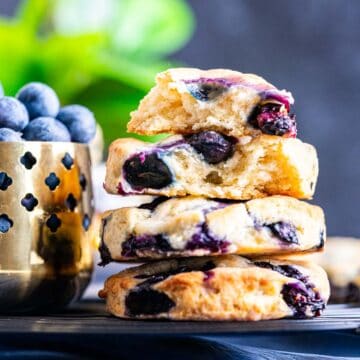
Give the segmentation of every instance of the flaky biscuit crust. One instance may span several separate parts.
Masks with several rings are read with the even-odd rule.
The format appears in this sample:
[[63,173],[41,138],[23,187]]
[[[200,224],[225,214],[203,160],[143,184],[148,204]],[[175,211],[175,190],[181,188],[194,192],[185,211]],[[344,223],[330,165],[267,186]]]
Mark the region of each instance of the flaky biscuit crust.
[[[131,114],[131,119],[128,125],[128,132],[149,135],[163,133],[173,133],[182,134],[191,133],[203,130],[213,130],[237,137],[246,135],[257,136],[262,132],[248,124],[248,118],[253,110],[267,93],[280,94],[288,99],[289,103],[293,102],[291,94],[283,90],[280,91],[261,77],[253,74],[249,74],[223,69],[202,70],[194,68],[177,68],[168,70],[157,75],[156,84],[140,103],[139,108]],[[195,99],[186,88],[186,82],[197,79],[219,79],[233,83],[238,85],[232,87],[224,94],[214,101],[205,102]]]
[[[183,272],[168,277],[164,280],[152,285],[152,288],[158,292],[166,294],[175,304],[167,313],[134,316],[139,319],[163,318],[175,320],[235,320],[254,321],[268,319],[275,319],[292,316],[293,312],[284,300],[281,292],[284,285],[295,281],[294,280],[275,271],[257,266],[245,258],[233,255],[218,257],[160,261],[125,270],[107,279],[103,290],[99,292],[100,297],[106,299],[107,309],[113,315],[125,318],[133,316],[129,315],[125,305],[126,295],[144,280],[136,277],[170,271],[181,266],[194,266],[194,262],[202,263],[213,261],[216,267],[208,272],[198,271]],[[290,265],[294,266],[310,279],[322,298],[326,302],[329,296],[329,286],[326,274],[319,266],[310,263],[262,259],[262,261],[268,261],[274,264]]]
[[[326,236],[324,215],[321,208],[289,197],[281,196],[274,196],[240,203],[226,204],[200,197],[172,198],[160,204],[152,211],[144,208],[124,208],[104,213],[101,229],[101,247],[107,248],[108,261],[126,261],[134,259],[134,255],[139,258],[162,259],[160,258],[214,255],[225,253],[253,256],[258,256],[266,254],[282,254],[317,250],[323,246]],[[143,237],[161,235],[171,245],[171,250],[163,251],[159,248],[138,249],[132,256],[124,251],[126,244],[132,236]],[[212,237],[220,242],[226,242],[226,246],[216,249],[208,247],[193,249],[188,245],[203,227]],[[277,223],[290,224],[296,233],[296,242],[288,242],[270,231],[269,225]]]

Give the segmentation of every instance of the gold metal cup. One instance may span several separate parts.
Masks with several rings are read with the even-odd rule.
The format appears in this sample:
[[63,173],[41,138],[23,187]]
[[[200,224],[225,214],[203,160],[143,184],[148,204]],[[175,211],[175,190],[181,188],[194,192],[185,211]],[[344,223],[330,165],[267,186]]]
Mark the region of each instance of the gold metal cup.
[[93,214],[93,200],[90,157],[87,145],[72,143],[28,142],[0,142],[0,312],[19,311],[49,311],[63,307],[81,296],[90,280],[93,267],[92,236],[91,221]]

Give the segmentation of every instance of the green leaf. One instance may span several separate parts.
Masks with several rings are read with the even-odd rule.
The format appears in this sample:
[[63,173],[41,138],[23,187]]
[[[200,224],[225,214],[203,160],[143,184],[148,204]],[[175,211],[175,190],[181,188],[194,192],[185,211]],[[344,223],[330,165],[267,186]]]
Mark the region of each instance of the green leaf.
[[188,40],[193,33],[194,21],[191,11],[184,0],[123,0],[120,3],[120,9],[116,21],[112,27],[113,32],[112,43],[117,50],[142,58],[150,56],[161,56],[173,52],[183,46]]
[[24,27],[5,21],[0,21],[0,36],[1,40],[0,51],[0,77],[7,95],[14,95],[20,87],[34,75],[34,55],[38,50],[38,43],[34,41],[33,37],[28,33]]
[[111,21],[114,16],[114,11],[117,7],[118,0],[68,0],[56,0],[52,18],[54,26],[56,32],[63,35],[78,35],[99,32],[106,32],[110,21]]
[[58,0],[55,4],[53,15],[53,23],[56,32],[67,35],[76,35],[94,32],[106,34],[111,47],[123,56],[135,59],[144,59],[148,61],[150,57],[159,57],[170,53],[178,49],[185,44],[193,33],[194,21],[191,10],[184,0],[94,0],[90,1],[84,0]]

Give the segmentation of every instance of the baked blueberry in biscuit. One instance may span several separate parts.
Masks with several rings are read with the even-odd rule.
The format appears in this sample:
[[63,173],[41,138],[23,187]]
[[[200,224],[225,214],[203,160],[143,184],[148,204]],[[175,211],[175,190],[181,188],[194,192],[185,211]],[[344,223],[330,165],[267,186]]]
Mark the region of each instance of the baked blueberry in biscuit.
[[262,135],[255,138],[234,138],[215,131],[202,131],[191,135],[175,135],[155,144],[146,143],[133,139],[119,139],[111,145],[107,162],[107,169],[105,183],[105,189],[110,193],[119,194],[144,194],[170,196],[196,195],[214,198],[245,200],[273,195],[286,195],[298,198],[311,198],[314,192],[318,173],[318,162],[315,149],[311,145],[303,143],[299,139],[284,138],[268,135]]
[[318,266],[307,262],[269,259],[265,258],[255,262],[236,255],[226,255],[226,256],[163,260],[125,270],[107,279],[103,288],[98,295],[106,300],[107,310],[112,314],[119,317],[141,319],[153,319],[162,318],[176,320],[246,320],[251,321],[289,317],[305,318],[318,316],[324,309],[329,296],[329,284],[325,272]]
[[294,102],[291,93],[284,90],[280,90],[259,76],[252,74],[246,74],[231,70],[219,69],[203,70],[192,68],[177,68],[168,70],[157,75],[156,84],[141,102],[138,109],[131,114],[131,120],[128,125],[129,132],[148,135],[161,133],[188,134],[211,130],[220,132],[228,136],[240,137],[245,136],[257,136],[263,133],[286,137],[296,137],[297,131],[295,117],[291,112],[291,107]]
[[257,256],[267,254],[283,254],[302,251],[309,251],[324,245],[319,235],[325,232],[324,214],[320,208],[292,198],[283,196],[274,196],[266,198],[253,200],[245,202],[224,202],[220,200],[212,200],[201,197],[191,197],[163,199],[155,206],[142,205],[138,208],[123,208],[105,213],[103,219],[101,230],[101,242],[100,251],[103,265],[112,261],[131,260],[138,258],[158,259],[162,258],[211,255],[217,255],[227,253],[233,253],[250,256]]

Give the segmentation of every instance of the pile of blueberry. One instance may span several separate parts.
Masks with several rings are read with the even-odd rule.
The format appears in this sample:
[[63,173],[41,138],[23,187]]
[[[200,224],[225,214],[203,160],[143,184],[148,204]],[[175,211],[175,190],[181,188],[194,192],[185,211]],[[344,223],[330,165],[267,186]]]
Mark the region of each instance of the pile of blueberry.
[[78,105],[69,105],[60,108],[60,102],[54,90],[45,84],[37,82],[32,82],[22,87],[15,97],[4,96],[2,88],[0,85],[0,141],[8,141],[10,142],[28,140],[29,141],[56,141],[86,143],[90,142],[95,135],[96,129],[96,121],[92,112],[84,106]]

